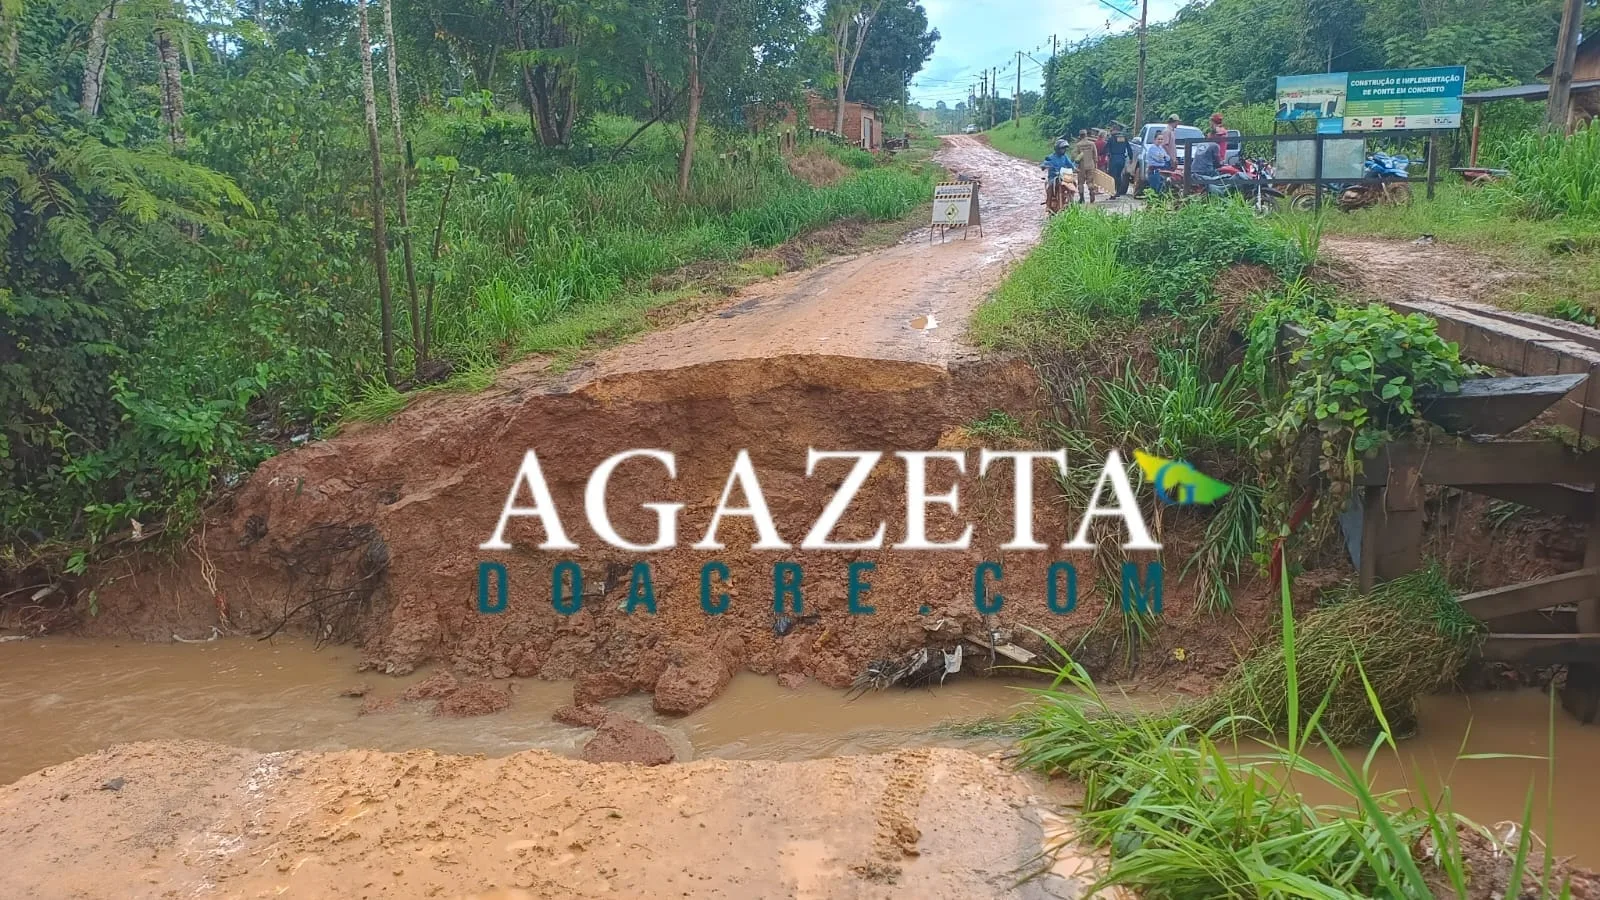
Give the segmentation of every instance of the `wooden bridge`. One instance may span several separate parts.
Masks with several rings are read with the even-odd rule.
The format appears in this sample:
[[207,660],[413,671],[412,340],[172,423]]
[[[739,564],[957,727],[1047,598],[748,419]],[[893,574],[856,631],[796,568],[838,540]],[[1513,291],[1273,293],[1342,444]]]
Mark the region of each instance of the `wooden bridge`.
[[[1587,525],[1583,565],[1577,571],[1460,596],[1462,608],[1488,626],[1484,658],[1531,665],[1568,664],[1563,706],[1583,723],[1600,719],[1600,510],[1596,506],[1596,486],[1600,484],[1600,450],[1575,450],[1562,441],[1505,438],[1539,418],[1569,430],[1581,448],[1600,440],[1600,332],[1571,328],[1565,323],[1518,315],[1474,304],[1395,300],[1389,304],[1404,312],[1419,312],[1436,319],[1440,336],[1460,344],[1463,356],[1511,375],[1467,381],[1458,393],[1418,398],[1420,413],[1453,436],[1442,439],[1393,443],[1367,459],[1342,525],[1363,589],[1417,569],[1423,557],[1425,485],[1442,485],[1516,503]],[[1298,343],[1305,336],[1291,328],[1284,334],[1285,344]]]

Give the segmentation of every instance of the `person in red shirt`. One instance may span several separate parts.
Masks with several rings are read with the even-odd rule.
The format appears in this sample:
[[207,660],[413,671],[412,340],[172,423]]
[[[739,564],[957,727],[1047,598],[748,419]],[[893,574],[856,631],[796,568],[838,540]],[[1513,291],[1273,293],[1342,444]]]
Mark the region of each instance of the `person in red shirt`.
[[1224,124],[1224,119],[1221,113],[1214,113],[1211,117],[1210,135],[1215,139],[1218,145],[1218,164],[1226,164],[1229,151],[1229,140],[1230,136]]
[[1108,161],[1106,148],[1107,144],[1106,138],[1103,132],[1095,134],[1094,141],[1096,147],[1097,161],[1099,169],[1103,171],[1108,171]]

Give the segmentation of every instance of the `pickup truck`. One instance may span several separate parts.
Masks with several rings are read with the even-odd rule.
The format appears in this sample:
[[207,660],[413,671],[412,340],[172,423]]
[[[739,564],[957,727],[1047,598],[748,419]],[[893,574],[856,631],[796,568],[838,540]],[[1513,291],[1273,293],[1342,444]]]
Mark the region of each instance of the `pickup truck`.
[[[1165,127],[1165,123],[1154,123],[1145,125],[1132,141],[1135,164],[1135,178],[1136,190],[1141,189],[1147,180],[1145,170],[1146,155],[1145,148],[1155,143],[1158,135]],[[1202,138],[1206,135],[1199,129],[1191,126],[1179,125],[1178,130],[1179,139]],[[1240,147],[1237,141],[1230,141],[1226,157],[1228,161],[1236,161],[1240,152]],[[1180,168],[1186,153],[1186,148],[1180,143],[1176,161]],[[1228,133],[1236,138],[1241,132],[1231,128]]]

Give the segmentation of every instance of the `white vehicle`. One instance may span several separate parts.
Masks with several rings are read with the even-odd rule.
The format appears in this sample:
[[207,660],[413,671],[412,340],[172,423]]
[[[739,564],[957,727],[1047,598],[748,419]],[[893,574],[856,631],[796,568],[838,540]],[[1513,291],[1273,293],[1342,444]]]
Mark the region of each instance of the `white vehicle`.
[[969,123],[963,129],[963,134],[975,134],[978,130],[976,125]]
[[[1147,162],[1147,148],[1156,144],[1158,136],[1166,127],[1164,123],[1145,124],[1139,134],[1135,136],[1131,143],[1135,169],[1135,190],[1141,190],[1148,181],[1146,166]],[[1205,136],[1200,129],[1190,126],[1179,125],[1176,133],[1180,140],[1186,138],[1201,138]],[[1175,161],[1180,167],[1186,151],[1185,145],[1179,144]]]

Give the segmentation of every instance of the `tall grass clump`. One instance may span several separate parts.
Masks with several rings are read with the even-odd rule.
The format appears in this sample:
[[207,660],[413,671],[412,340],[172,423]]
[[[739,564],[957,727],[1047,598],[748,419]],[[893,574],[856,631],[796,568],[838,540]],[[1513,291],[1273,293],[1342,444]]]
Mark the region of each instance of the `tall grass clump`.
[[[1288,731],[1292,707],[1308,708],[1323,703],[1322,726],[1336,743],[1346,744],[1364,741],[1387,726],[1376,717],[1375,705],[1391,717],[1389,724],[1414,722],[1416,697],[1448,685],[1478,645],[1481,626],[1461,609],[1439,566],[1433,565],[1381,585],[1365,596],[1346,590],[1304,617],[1295,660],[1291,660],[1282,644],[1266,646],[1245,659],[1217,691],[1179,711],[1181,719],[1204,729],[1223,722],[1247,722],[1274,734]],[[1297,664],[1298,697],[1290,698],[1288,668]]]
[[1519,213],[1536,217],[1565,217],[1577,219],[1600,219],[1600,122],[1591,122],[1568,136],[1546,132],[1530,133],[1510,143],[1506,153],[1506,166],[1514,174],[1505,189],[1507,198]]
[[[1438,799],[1376,790],[1371,768],[1380,751],[1400,752],[1383,702],[1385,667],[1400,658],[1391,643],[1334,646],[1355,637],[1350,627],[1321,637],[1334,621],[1313,616],[1297,624],[1286,576],[1281,591],[1282,626],[1272,670],[1256,673],[1282,684],[1283,701],[1270,727],[1243,709],[1203,723],[1183,710],[1149,715],[1107,700],[1080,666],[1055,644],[1051,648],[1064,662],[1023,717],[1020,762],[1041,772],[1065,774],[1083,783],[1082,830],[1075,837],[1109,850],[1111,865],[1087,893],[1112,885],[1132,886],[1147,898],[1428,898],[1436,896],[1554,896],[1548,854],[1539,875],[1531,865],[1530,810],[1524,814],[1516,847],[1506,847],[1452,812],[1448,787]],[[1327,660],[1339,656],[1376,731],[1360,761],[1353,762],[1335,745],[1328,766],[1307,757],[1305,749],[1313,737],[1331,745],[1340,708],[1353,701],[1342,687],[1320,685]],[[1470,831],[1475,842],[1491,841],[1495,858],[1509,861],[1509,876],[1500,870],[1476,871],[1467,864],[1463,836]],[[1305,802],[1295,785],[1326,784],[1343,802],[1316,805]],[[1416,597],[1433,596],[1437,585],[1429,580],[1401,591]],[[1246,746],[1236,741],[1241,731],[1267,735]],[[1530,895],[1521,890],[1529,875],[1540,887]],[[1422,662],[1451,664],[1455,657]],[[1387,606],[1406,606],[1391,596]],[[1366,619],[1366,625],[1397,624]]]

